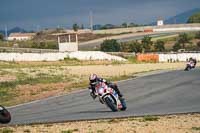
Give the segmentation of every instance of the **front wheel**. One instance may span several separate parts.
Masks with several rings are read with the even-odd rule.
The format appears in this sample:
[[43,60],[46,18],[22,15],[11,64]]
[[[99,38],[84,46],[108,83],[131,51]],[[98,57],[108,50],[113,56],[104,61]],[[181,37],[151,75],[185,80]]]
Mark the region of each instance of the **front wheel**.
[[11,116],[9,111],[2,106],[0,106],[0,123],[5,124],[9,123],[11,120]]
[[114,112],[118,111],[116,103],[111,99],[109,98],[111,97],[106,97],[105,100],[105,102],[110,109]]
[[189,71],[190,67],[188,64],[184,70],[186,71]]
[[123,107],[119,110],[125,111],[127,108],[126,102],[124,98],[123,98],[121,99],[120,99],[122,106]]

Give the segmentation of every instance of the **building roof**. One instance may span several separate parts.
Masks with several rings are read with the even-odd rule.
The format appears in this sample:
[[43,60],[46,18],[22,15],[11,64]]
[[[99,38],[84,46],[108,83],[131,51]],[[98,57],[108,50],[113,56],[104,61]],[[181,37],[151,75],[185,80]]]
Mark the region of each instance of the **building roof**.
[[36,35],[36,33],[12,33],[8,36],[11,37],[31,37]]
[[160,18],[158,19],[156,20],[158,21],[162,21],[164,20]]
[[72,33],[55,33],[51,35],[57,36],[70,35],[74,35],[78,33],[74,32]]

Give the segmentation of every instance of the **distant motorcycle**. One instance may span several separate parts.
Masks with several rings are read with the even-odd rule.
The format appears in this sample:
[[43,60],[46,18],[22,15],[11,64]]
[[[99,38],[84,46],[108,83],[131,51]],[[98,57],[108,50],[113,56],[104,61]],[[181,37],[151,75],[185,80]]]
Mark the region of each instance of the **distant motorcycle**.
[[6,124],[10,122],[11,120],[11,115],[9,111],[4,107],[0,105],[0,124]]
[[103,104],[105,104],[114,112],[119,111],[117,110],[122,110],[122,111],[126,110],[127,106],[126,105],[125,99],[123,98],[119,98],[118,94],[117,93],[113,88],[109,87],[103,82],[99,82],[95,87],[96,91],[96,95],[99,97],[99,101]]
[[191,70],[191,69],[195,68],[196,64],[195,62],[191,61],[190,61],[186,63],[186,66],[184,70],[187,71]]

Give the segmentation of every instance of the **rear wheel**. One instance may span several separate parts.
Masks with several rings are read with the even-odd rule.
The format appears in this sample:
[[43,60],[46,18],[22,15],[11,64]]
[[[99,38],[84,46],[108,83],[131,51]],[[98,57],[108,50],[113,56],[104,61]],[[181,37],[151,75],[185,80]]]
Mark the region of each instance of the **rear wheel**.
[[10,112],[7,112],[9,111],[2,106],[0,106],[0,123],[5,124],[9,123],[11,121],[11,117]]
[[116,104],[110,97],[106,97],[105,100],[106,103],[109,108],[114,112],[118,111],[117,110],[117,105]]

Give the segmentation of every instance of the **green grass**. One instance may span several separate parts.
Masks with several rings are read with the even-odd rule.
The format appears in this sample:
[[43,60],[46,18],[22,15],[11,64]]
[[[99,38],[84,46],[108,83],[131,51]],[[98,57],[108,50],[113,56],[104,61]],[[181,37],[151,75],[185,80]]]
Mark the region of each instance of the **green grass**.
[[65,131],[61,131],[61,133],[73,133],[73,131],[72,130],[69,130]]
[[104,130],[97,130],[97,133],[104,133]]
[[121,121],[116,119],[111,119],[107,121],[109,122],[107,123],[119,123]]
[[0,88],[0,100],[2,105],[5,101],[8,101],[12,99],[12,98],[17,96],[17,94],[13,92],[15,92],[15,91],[11,89],[7,88]]
[[1,76],[6,75],[10,74],[9,73],[9,72],[4,70],[0,70],[0,74]]
[[191,129],[193,130],[200,131],[200,127],[192,127]]
[[0,133],[12,133],[15,132],[11,129],[7,128],[2,128],[4,129],[0,129]]
[[112,65],[120,65],[124,63],[120,61],[112,61]]
[[30,129],[26,129],[25,128],[24,133],[31,133]]
[[0,47],[13,47],[13,44],[18,44],[18,48],[30,48],[45,49],[58,49],[58,45],[56,41],[35,41],[30,40],[26,41],[6,41],[8,42],[4,41],[0,41]]
[[143,119],[143,121],[158,121],[159,119],[159,117],[153,116],[144,116]]
[[[66,82],[70,80],[71,79],[65,79],[65,77],[61,76],[51,76],[53,77],[48,76],[46,77],[31,78],[31,77],[23,79],[19,79],[15,81],[5,82],[1,82],[0,85],[0,100],[3,105],[3,103],[5,104],[10,101],[12,101],[12,99],[18,96],[18,92],[15,91],[17,90],[15,90],[18,85],[23,85],[30,84],[28,85],[42,84],[55,83],[59,82],[66,81]],[[32,94],[31,92],[31,95],[35,95],[37,94],[33,92]],[[43,91],[45,91],[44,89]]]
[[136,57],[128,57],[127,59],[129,63],[136,64],[137,63],[141,63],[137,61]]
[[75,129],[71,130],[61,131],[61,133],[71,133],[79,131],[78,129]]
[[15,81],[5,82],[1,82],[0,84],[0,88],[16,88],[17,85],[24,85],[28,84],[33,85],[41,83],[42,84],[55,83],[60,82],[64,80],[63,77],[59,76],[51,76],[53,77],[47,76],[43,76],[45,77],[41,77],[35,78],[29,77],[25,79],[19,79]]

